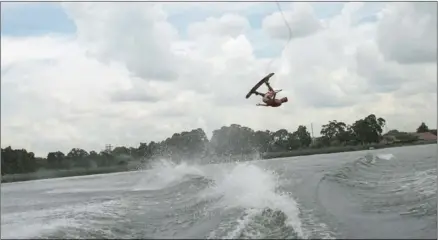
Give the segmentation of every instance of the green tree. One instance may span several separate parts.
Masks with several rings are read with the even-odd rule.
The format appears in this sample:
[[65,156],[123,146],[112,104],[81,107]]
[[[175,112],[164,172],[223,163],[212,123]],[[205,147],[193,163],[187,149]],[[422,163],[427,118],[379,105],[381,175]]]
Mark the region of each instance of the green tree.
[[92,150],[93,151],[90,151],[88,156],[86,157],[89,163],[88,165],[92,167],[96,167],[100,166],[101,160],[101,158],[97,152]]
[[115,156],[130,155],[130,151],[127,147],[121,146],[117,146],[119,147],[115,147],[112,151],[111,154],[113,154]]
[[189,154],[190,155],[194,156],[195,155],[201,154],[205,154],[207,147],[207,146],[209,142],[206,134],[203,129],[199,128],[197,128],[187,133],[183,134],[183,137],[187,146],[187,150]]
[[[255,131],[249,127],[233,124],[214,130],[210,142],[203,129],[199,128],[174,134],[163,141],[146,143],[141,142],[138,147],[131,147],[119,146],[110,152],[104,151],[98,153],[94,151],[88,152],[79,148],[74,148],[66,155],[59,151],[48,153],[47,158],[36,158],[33,153],[23,149],[12,149],[10,146],[1,150],[2,174],[8,174],[34,172],[39,168],[63,169],[75,167],[113,166],[119,164],[126,164],[131,158],[140,158],[144,163],[156,157],[170,157],[174,160],[185,158],[189,159],[208,154],[224,155],[249,154],[254,153],[291,151],[296,149],[310,147],[314,148],[341,144],[348,145],[359,144],[378,143],[382,138],[383,127],[387,124],[383,118],[377,118],[373,113],[356,121],[350,125],[340,121],[333,120],[322,126],[321,137],[316,138],[313,144],[310,134],[305,126],[301,125],[292,133],[283,128],[274,132],[268,131]],[[414,135],[393,129],[384,135],[388,142],[412,142],[419,139]],[[436,135],[436,129],[430,131],[424,122],[418,127],[417,132],[431,132]]]
[[91,150],[93,151],[90,151],[89,156],[89,158],[93,159],[97,159],[99,156],[99,154],[95,151]]
[[69,162],[70,166],[79,167],[85,167],[87,168],[91,166],[89,161],[88,160],[88,156],[89,156],[88,152],[82,149],[78,148],[73,148],[66,156]]
[[281,129],[273,133],[272,138],[271,150],[276,152],[279,151],[285,151],[292,150],[293,142],[293,140],[296,140],[294,136],[285,129]]
[[48,167],[52,169],[57,169],[64,168],[68,167],[64,164],[65,154],[59,151],[58,151],[56,152],[49,152],[47,156]]
[[18,172],[20,168],[17,159],[15,152],[10,146],[9,146],[4,149],[1,150],[1,156],[2,166],[1,171],[2,169],[2,174],[13,174]]
[[272,134],[270,131],[256,131],[254,134],[253,141],[253,145],[258,152],[261,153],[267,152],[270,151],[270,148],[273,141]]
[[116,161],[114,157],[110,152],[106,151],[100,151],[98,155],[97,161],[96,162],[98,166],[106,166],[104,167],[115,165],[116,163]]
[[182,158],[191,158],[200,155],[205,154],[207,148],[208,140],[206,135],[204,131],[200,128],[194,129],[189,132],[185,131],[180,133],[174,133],[171,137],[166,139],[162,144],[167,154],[173,158],[181,159]]
[[335,120],[331,121],[329,121],[329,123],[322,126],[320,133],[323,137],[321,140],[321,144],[327,146],[332,144],[332,142],[337,141],[340,143],[346,144],[351,141],[354,140],[354,134],[352,128],[343,122],[339,122]]
[[300,143],[300,146],[303,147],[307,147],[312,143],[312,139],[310,134],[307,130],[306,126],[300,125],[294,134],[297,138]]
[[25,149],[13,150],[10,146],[4,149],[1,149],[2,173],[3,174],[8,174],[27,173],[34,172],[37,168],[37,164],[35,156],[33,152],[27,152]]
[[218,130],[214,130],[210,144],[215,154],[220,155],[226,155],[243,154],[252,153],[258,150],[254,146],[256,142],[254,138],[255,134],[253,130],[247,127],[243,127],[237,124],[231,124],[229,127],[225,126]]
[[326,137],[328,140],[332,140],[333,139],[337,136],[338,132],[338,128],[343,125],[340,124],[342,123],[339,123],[335,120],[331,121],[329,121],[329,123],[322,126],[320,133],[321,135]]
[[399,131],[395,129],[393,129],[389,131],[384,135],[395,135],[399,133]]
[[[144,158],[148,158],[152,157],[152,153],[150,148],[149,147],[147,143],[143,143],[141,142],[139,146],[136,150],[136,155],[143,159]],[[151,142],[150,144],[155,144],[155,142]]]
[[418,133],[422,133],[429,132],[429,129],[427,125],[423,122],[422,122],[420,126],[417,128],[416,132]]
[[383,128],[386,122],[383,118],[377,118],[374,114],[370,114],[370,115],[366,117],[363,119],[357,120],[351,127],[355,136],[362,144],[367,143],[371,143],[375,142],[376,143],[380,141]]

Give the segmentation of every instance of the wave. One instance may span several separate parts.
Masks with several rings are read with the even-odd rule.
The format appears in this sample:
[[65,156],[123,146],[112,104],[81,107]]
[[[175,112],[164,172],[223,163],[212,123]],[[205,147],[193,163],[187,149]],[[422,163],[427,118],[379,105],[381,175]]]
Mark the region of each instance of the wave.
[[111,235],[101,229],[96,230],[92,225],[90,219],[94,216],[100,219],[105,219],[110,220],[118,217],[116,212],[113,211],[115,205],[119,205],[118,201],[108,201],[85,204],[76,204],[65,207],[55,207],[48,209],[40,209],[26,212],[25,218],[21,213],[15,214],[8,214],[8,219],[14,219],[14,221],[9,221],[2,217],[2,225],[1,238],[25,239],[34,238],[65,238],[63,239],[76,238],[81,233],[88,232],[88,235],[98,232],[100,237],[97,238],[107,237]]
[[324,179],[346,184],[352,187],[356,187],[359,185],[363,187],[373,187],[372,183],[366,180],[368,177],[374,173],[376,169],[381,171],[385,169],[378,169],[378,162],[382,160],[386,160],[395,159],[394,155],[390,154],[375,155],[371,154],[368,154],[356,160],[345,164],[339,169],[338,169],[333,172],[325,174]]
[[[37,213],[43,215],[49,225],[35,226],[31,232],[22,233],[23,237],[44,238],[173,238],[177,236],[181,238],[246,238],[283,238],[300,239],[315,235],[315,228],[323,235],[327,232],[323,226],[305,209],[301,210],[292,192],[282,191],[283,186],[290,184],[287,176],[280,176],[277,172],[260,167],[251,162],[208,165],[199,165],[182,162],[177,164],[170,161],[162,160],[152,163],[152,169],[115,175],[100,176],[91,180],[77,180],[64,191],[49,191],[53,196],[53,211],[45,209]],[[14,232],[26,226],[6,222],[2,218],[2,223],[7,223],[10,229],[15,226]],[[69,202],[58,201],[62,198],[66,201],[72,197],[76,198],[77,203],[71,210]],[[28,212],[22,212],[28,217],[28,221],[36,221],[40,216],[34,216]],[[13,232],[2,232],[2,236],[12,236]],[[328,233],[324,238],[331,238]],[[41,189],[47,189],[45,184]],[[12,216],[8,219],[18,219]],[[311,221],[317,221],[308,226]],[[61,184],[55,185],[61,188]]]
[[[240,210],[240,215],[238,218],[228,222],[222,222],[218,229],[210,234],[209,238],[274,238],[278,237],[305,238],[306,234],[303,230],[300,218],[300,211],[297,203],[290,192],[282,192],[278,189],[281,185],[281,181],[279,177],[275,172],[263,169],[249,163],[232,164],[228,169],[223,169],[210,176],[213,180],[213,184],[200,195],[201,198],[218,199],[212,210],[220,210],[225,212],[233,210]],[[271,224],[276,221],[278,224]]]
[[[137,191],[160,191],[160,193],[155,193],[153,197],[164,197],[164,192],[171,194],[182,190],[187,191],[191,188],[195,190],[191,194],[183,193],[177,199],[171,200],[186,199],[179,204],[173,204],[172,213],[162,217],[168,220],[178,217],[186,220],[177,223],[189,226],[193,220],[197,224],[214,220],[218,226],[206,235],[207,238],[306,238],[308,234],[303,229],[300,217],[300,211],[297,203],[290,192],[283,192],[279,190],[282,182],[278,174],[273,171],[266,170],[250,163],[233,163],[216,165],[190,165],[184,162],[177,164],[168,161],[162,160],[155,163],[151,170],[144,171],[145,176],[132,190]],[[177,227],[172,224],[169,228]]]
[[362,203],[363,211],[384,213],[382,212],[394,212],[404,216],[436,216],[437,205],[436,200],[437,195],[436,160],[431,158],[419,161],[407,159],[402,160],[391,154],[368,154],[353,162],[345,164],[340,168],[324,176],[322,181],[329,181],[337,183],[349,188],[349,191],[354,193]]
[[151,164],[151,169],[142,171],[144,175],[134,187],[132,190],[135,191],[156,190],[160,190],[171,186],[176,184],[180,184],[192,178],[201,177],[205,176],[202,169],[199,165],[190,165],[186,162],[182,162],[178,164],[164,159],[159,160],[155,161]]

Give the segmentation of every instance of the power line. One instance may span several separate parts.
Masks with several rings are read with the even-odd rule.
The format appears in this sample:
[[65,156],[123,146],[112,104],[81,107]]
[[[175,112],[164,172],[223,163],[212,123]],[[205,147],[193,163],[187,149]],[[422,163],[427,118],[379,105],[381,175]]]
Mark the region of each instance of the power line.
[[105,151],[109,153],[112,151],[112,145],[110,144],[106,144],[105,147]]

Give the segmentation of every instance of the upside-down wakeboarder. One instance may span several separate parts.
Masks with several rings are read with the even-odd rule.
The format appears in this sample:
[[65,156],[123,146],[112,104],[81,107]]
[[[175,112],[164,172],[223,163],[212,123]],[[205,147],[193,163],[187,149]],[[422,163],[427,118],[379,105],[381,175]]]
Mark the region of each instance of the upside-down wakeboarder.
[[[271,73],[268,75],[256,84],[247,95],[246,98],[249,98],[250,95],[254,94],[262,96],[262,101],[266,104],[257,104],[256,106],[277,107],[281,106],[283,103],[288,102],[288,98],[284,97],[280,99],[276,99],[276,94],[283,90],[274,90],[270,85],[268,81],[274,74],[275,73]],[[264,82],[268,88],[268,92],[265,93],[261,93],[256,91]]]

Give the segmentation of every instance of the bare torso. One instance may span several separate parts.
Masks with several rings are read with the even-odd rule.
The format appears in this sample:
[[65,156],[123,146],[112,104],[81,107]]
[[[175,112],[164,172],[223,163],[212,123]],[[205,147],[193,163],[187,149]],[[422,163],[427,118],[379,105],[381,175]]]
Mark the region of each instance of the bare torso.
[[282,104],[281,100],[277,99],[273,99],[265,103],[269,106],[272,107],[278,107],[282,105]]
[[277,107],[281,106],[282,103],[280,99],[274,99],[275,93],[274,91],[268,91],[263,98],[263,102],[267,105],[273,107]]

